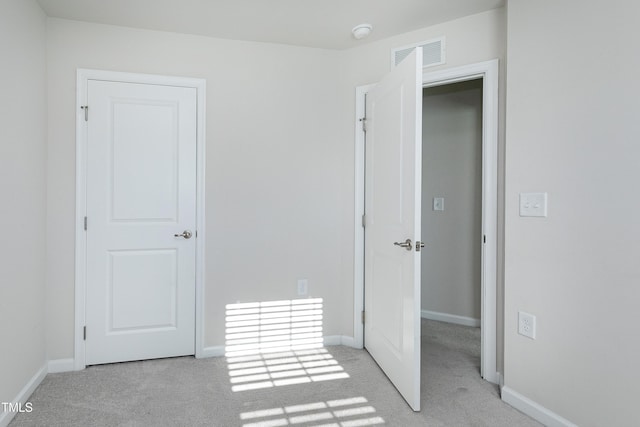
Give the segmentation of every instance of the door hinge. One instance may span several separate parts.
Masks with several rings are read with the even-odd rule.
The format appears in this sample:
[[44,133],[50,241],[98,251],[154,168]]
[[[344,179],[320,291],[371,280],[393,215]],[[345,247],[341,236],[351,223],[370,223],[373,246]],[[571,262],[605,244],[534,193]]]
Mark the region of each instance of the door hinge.
[[486,243],[486,235],[483,235],[483,243],[487,244]]
[[367,116],[367,108],[366,110],[367,102],[367,95],[365,92],[364,97],[364,115],[360,120],[362,123],[362,129],[365,134],[367,132],[367,128],[366,123],[367,119],[366,114]]
[[366,226],[366,216],[364,213],[362,216],[362,227],[365,228]]
[[361,313],[361,318],[363,325],[365,322],[365,313],[364,309]]
[[83,340],[87,341],[86,340],[87,336],[87,329],[85,325],[83,328]]
[[84,230],[86,231],[88,228],[88,223],[87,216],[85,216],[84,219]]
[[90,107],[86,106],[81,106],[81,109],[85,110],[84,111],[85,121],[88,121],[88,108]]

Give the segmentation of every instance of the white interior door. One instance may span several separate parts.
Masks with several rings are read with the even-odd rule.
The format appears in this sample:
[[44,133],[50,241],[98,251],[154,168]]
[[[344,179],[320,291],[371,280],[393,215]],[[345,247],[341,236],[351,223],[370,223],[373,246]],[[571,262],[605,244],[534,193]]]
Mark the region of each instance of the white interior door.
[[366,95],[365,195],[365,346],[414,411],[420,410],[420,253],[415,241],[420,241],[421,207],[421,182],[422,50],[416,49]]
[[87,124],[87,279],[86,302],[86,365],[194,354],[195,349],[196,113],[196,89],[160,85],[89,80],[88,85],[89,118]]

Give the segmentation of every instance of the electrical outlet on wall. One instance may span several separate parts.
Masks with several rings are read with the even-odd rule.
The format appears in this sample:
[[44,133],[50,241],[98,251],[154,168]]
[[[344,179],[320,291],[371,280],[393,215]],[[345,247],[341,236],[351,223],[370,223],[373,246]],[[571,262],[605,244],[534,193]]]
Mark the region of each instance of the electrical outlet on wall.
[[518,311],[518,333],[529,338],[534,339],[536,338],[536,316],[522,311]]
[[306,296],[308,292],[308,280],[306,279],[299,279],[297,283],[297,292],[299,296]]

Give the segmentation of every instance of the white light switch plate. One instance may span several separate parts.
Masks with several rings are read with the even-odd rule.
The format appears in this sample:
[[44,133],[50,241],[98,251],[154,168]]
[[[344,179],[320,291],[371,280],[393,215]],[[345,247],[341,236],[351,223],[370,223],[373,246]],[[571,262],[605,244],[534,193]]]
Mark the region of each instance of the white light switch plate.
[[437,198],[433,198],[433,211],[444,211],[444,198],[440,197],[435,197]]
[[519,213],[521,217],[547,217],[547,193],[520,193],[519,206]]

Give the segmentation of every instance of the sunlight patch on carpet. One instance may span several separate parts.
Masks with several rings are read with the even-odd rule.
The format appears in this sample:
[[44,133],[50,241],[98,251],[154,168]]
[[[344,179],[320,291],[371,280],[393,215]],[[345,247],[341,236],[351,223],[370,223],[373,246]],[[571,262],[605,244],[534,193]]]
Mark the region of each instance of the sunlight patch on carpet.
[[308,298],[304,299],[231,304],[226,305],[225,330],[225,355],[227,360],[230,380],[234,392],[289,385],[343,379],[349,376],[323,345],[323,298]]
[[243,427],[262,427],[283,426],[321,422],[321,424],[312,424],[318,427],[347,427],[372,426],[385,424],[384,419],[375,415],[376,409],[368,403],[367,399],[363,397],[356,397],[345,399],[316,402],[307,404],[295,405],[240,413],[240,419],[244,422]]

